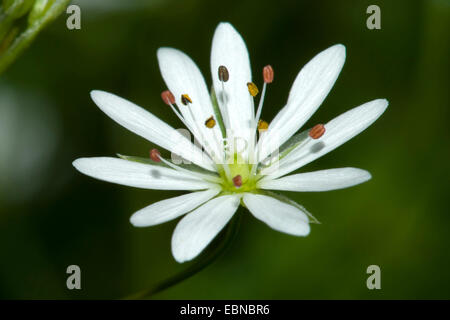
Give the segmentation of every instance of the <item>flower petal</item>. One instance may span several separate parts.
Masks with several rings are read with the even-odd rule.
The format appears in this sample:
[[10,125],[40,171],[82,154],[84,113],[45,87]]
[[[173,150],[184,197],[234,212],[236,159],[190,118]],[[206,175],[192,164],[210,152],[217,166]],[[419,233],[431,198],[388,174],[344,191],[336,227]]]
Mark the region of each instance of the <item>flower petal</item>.
[[270,227],[278,231],[297,236],[307,236],[310,231],[309,220],[306,214],[299,209],[293,206],[269,196],[249,193],[246,193],[243,198],[244,203],[254,216],[265,223]]
[[[219,126],[209,128],[205,126],[205,121],[212,116],[214,116],[214,112],[210,96],[202,74],[192,59],[181,51],[171,48],[159,48],[157,54],[160,70],[163,78],[167,86],[174,96],[178,107],[188,125],[192,128],[197,139],[204,146],[210,146],[217,156],[222,156],[222,151],[219,147],[222,136]],[[182,94],[188,94],[192,101],[186,107],[181,101]]]
[[333,119],[324,126],[326,130],[324,134],[321,138],[316,140],[310,139],[307,143],[296,148],[278,162],[273,163],[272,165],[262,170],[260,174],[267,174],[271,176],[266,179],[273,179],[282,176],[299,168],[322,156],[338,147],[352,138],[364,130],[383,114],[388,105],[388,101],[384,99],[378,99],[366,103],[350,110]]
[[216,188],[217,189],[211,189],[204,191],[194,192],[156,202],[136,212],[131,216],[130,221],[135,227],[145,227],[160,224],[174,219],[194,209],[209,200],[220,192],[220,189]]
[[172,252],[176,260],[181,263],[195,258],[213,239],[224,227],[232,217],[239,205],[239,196],[233,195],[224,195],[211,200],[187,215],[181,220],[176,227],[172,237]]
[[[220,109],[228,130],[232,129],[232,135],[238,139],[235,149],[242,150],[250,141],[252,129],[251,126],[254,116],[254,104],[253,99],[248,90],[247,83],[252,81],[249,56],[245,43],[240,35],[230,23],[220,23],[216,29],[212,42],[211,61],[211,69],[214,87],[218,100]],[[223,65],[228,69],[229,80],[223,84],[218,77],[218,68]],[[246,150],[241,155],[246,158]],[[225,96],[223,93],[223,87],[225,90]]]
[[353,186],[364,182],[372,178],[369,172],[361,169],[353,168],[338,168],[304,173],[286,176],[278,179],[261,181],[258,185],[259,188],[266,189],[292,191],[300,192],[325,191],[341,189]]
[[214,187],[214,185],[199,179],[197,177],[168,168],[160,166],[144,164],[115,158],[105,157],[94,157],[92,158],[79,158],[73,162],[73,166],[82,173],[97,179],[118,184],[147,189],[174,190],[199,190]]
[[[319,107],[326,97],[334,84],[344,64],[346,55],[344,46],[339,43],[319,53],[309,62],[304,66],[297,76],[290,91],[288,100],[286,105],[277,115],[270,124],[269,129],[263,137],[259,145],[261,149],[259,159],[262,160],[266,157],[298,131]],[[278,143],[270,143],[275,139]]]
[[149,112],[127,100],[110,93],[97,90],[91,92],[92,98],[99,108],[115,121],[129,130],[142,137],[206,169],[210,170],[214,170],[214,166],[212,160],[178,131],[159,119]]

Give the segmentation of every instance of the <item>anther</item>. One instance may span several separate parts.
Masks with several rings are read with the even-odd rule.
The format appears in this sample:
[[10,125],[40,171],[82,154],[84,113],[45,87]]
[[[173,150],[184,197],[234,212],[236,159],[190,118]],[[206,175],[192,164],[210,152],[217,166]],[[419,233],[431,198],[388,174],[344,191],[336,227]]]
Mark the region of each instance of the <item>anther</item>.
[[213,116],[212,116],[205,121],[205,126],[208,128],[213,128],[216,124],[216,122]]
[[161,162],[160,155],[160,153],[158,149],[152,149],[150,152],[150,159],[156,162]]
[[175,104],[175,98],[172,93],[168,90],[166,90],[161,93],[161,97],[164,103],[166,103],[168,105],[173,104],[171,105]]
[[274,73],[273,69],[271,65],[268,65],[263,68],[263,78],[265,83],[272,83],[274,78]]
[[229,79],[229,74],[228,70],[225,66],[221,65],[218,69],[218,76],[219,80],[223,82],[227,82]]
[[267,131],[269,126],[269,124],[265,121],[261,119],[261,120],[258,121],[257,127],[258,131]]
[[192,101],[188,94],[182,94],[181,97],[181,102],[185,105],[189,105],[187,104],[192,103]]
[[242,186],[242,179],[241,175],[238,175],[236,176],[232,179],[234,186],[238,188]]
[[318,139],[323,136],[323,135],[325,132],[325,128],[323,124],[318,124],[311,128],[309,132],[309,136],[313,139]]
[[250,82],[247,83],[248,90],[251,96],[254,97],[259,93],[259,91],[257,87],[254,83]]

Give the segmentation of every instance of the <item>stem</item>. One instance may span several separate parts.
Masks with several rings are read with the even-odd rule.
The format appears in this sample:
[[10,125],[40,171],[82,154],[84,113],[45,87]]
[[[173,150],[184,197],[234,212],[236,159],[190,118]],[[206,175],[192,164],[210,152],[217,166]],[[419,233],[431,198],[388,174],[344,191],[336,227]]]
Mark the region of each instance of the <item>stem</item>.
[[240,223],[241,215],[238,211],[235,216],[227,227],[223,240],[210,252],[201,256],[184,270],[177,274],[154,285],[147,289],[123,298],[126,300],[135,300],[148,298],[191,277],[201,271],[212,263],[228,249],[233,241],[237,233]]

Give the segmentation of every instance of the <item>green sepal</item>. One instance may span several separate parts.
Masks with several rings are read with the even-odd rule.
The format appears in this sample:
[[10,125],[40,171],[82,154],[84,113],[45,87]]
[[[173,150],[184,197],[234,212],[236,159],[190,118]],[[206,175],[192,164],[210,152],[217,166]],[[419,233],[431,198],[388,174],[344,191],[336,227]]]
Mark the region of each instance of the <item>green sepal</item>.
[[[150,158],[134,156],[130,156],[119,154],[117,154],[118,157],[124,160],[136,162],[158,166],[169,168],[172,168],[163,162],[156,162],[150,159]],[[191,163],[191,164],[182,163],[180,164],[176,164],[176,166],[180,167],[187,170],[204,174],[212,175],[216,175],[218,176],[216,172],[210,171]],[[170,162],[172,161],[168,160],[166,160]]]
[[305,130],[307,131],[304,131],[294,135],[290,138],[284,143],[283,143],[279,149],[279,160],[285,157],[286,156],[298,146],[308,138],[308,136],[309,130]]
[[34,0],[5,0],[2,8],[5,14],[9,16],[14,19],[18,19],[24,15],[30,10],[34,3]]
[[211,100],[215,117],[219,126],[223,137],[226,137],[226,131],[221,112],[219,106],[216,94],[213,86],[211,86],[210,97],[211,95]]
[[259,190],[258,194],[261,194],[272,197],[280,201],[293,206],[297,208],[306,214],[309,218],[309,223],[311,223],[320,224],[320,223],[306,208],[289,198],[281,194],[272,191],[264,190]]
[[28,21],[30,25],[32,24],[41,17],[52,4],[55,1],[41,0],[36,0],[36,1],[29,15],[28,20]]

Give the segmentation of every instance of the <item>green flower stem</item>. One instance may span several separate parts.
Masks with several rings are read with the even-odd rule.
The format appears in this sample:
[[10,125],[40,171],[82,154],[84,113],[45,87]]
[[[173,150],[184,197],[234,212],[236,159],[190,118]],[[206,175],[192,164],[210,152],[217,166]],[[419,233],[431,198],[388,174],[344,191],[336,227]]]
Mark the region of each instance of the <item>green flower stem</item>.
[[164,280],[145,290],[129,296],[124,299],[128,300],[133,300],[150,298],[152,296],[189,278],[202,270],[212,263],[228,249],[236,236],[239,226],[241,217],[241,213],[237,212],[235,216],[227,227],[223,240],[211,251],[201,256],[184,270],[168,279]]
[[[0,19],[0,32],[2,35],[0,38],[0,74],[4,71],[35,38],[40,31],[49,23],[55,19],[60,13],[64,11],[70,1],[71,0],[51,0],[45,3],[45,6],[31,9],[28,26],[23,31],[16,36],[10,32],[14,32],[17,33],[13,26],[14,25],[13,16],[8,14],[8,12],[2,12]],[[40,0],[36,0],[36,5],[44,2]]]

